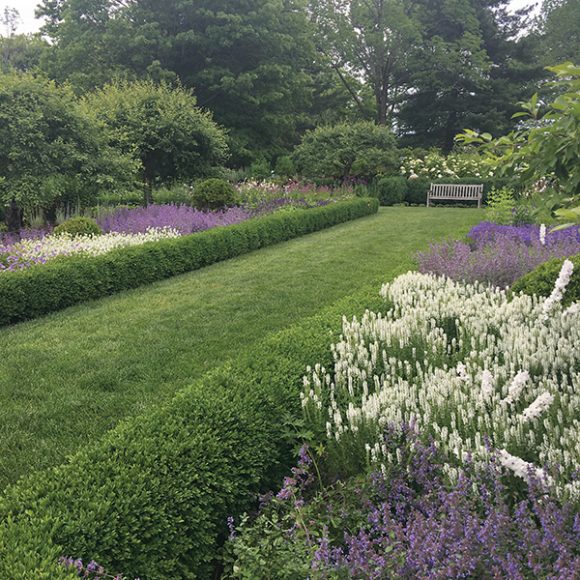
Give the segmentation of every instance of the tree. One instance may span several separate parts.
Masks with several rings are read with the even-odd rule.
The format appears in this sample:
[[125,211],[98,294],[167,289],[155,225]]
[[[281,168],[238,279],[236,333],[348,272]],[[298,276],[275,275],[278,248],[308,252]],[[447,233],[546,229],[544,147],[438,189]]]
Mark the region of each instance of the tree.
[[299,174],[313,181],[342,183],[355,178],[369,180],[380,174],[387,174],[397,170],[399,160],[394,135],[389,128],[369,122],[361,122],[350,124],[343,123],[334,126],[320,127],[305,134],[301,143],[294,152],[294,160]]
[[402,108],[400,118],[400,130],[405,142],[412,145],[437,146],[449,151],[453,146],[454,136],[466,126],[475,126],[483,130],[506,132],[513,127],[511,116],[515,111],[514,103],[530,96],[532,91],[531,84],[542,72],[530,37],[520,37],[526,26],[527,11],[510,14],[507,9],[507,0],[432,0],[415,4],[414,16],[421,26],[421,41],[415,48],[409,62],[412,93]]
[[536,190],[539,183],[543,184],[542,188],[556,194],[558,205],[562,207],[555,213],[566,220],[580,221],[580,167],[578,161],[580,157],[580,67],[569,62],[548,69],[555,75],[556,80],[551,83],[555,96],[551,102],[543,103],[536,93],[528,103],[520,103],[524,109],[515,116],[524,120],[518,130],[494,140],[491,135],[469,130],[456,138],[469,145],[479,145],[503,175],[516,178],[531,191]]
[[108,145],[105,131],[94,116],[80,107],[71,90],[66,87],[57,87],[55,83],[34,74],[10,73],[0,75],[0,183],[0,199],[10,210],[12,229],[19,229],[23,209],[42,208],[51,212],[58,204],[81,201],[88,203],[98,192],[131,186],[134,176],[134,166],[130,159],[115,152]]
[[138,163],[142,179],[146,187],[146,201],[153,185],[170,183],[177,180],[201,178],[212,175],[227,159],[226,133],[213,120],[211,115],[197,106],[196,98],[186,89],[179,87],[173,88],[165,84],[156,84],[151,81],[130,82],[120,81],[109,85],[86,96],[83,101],[85,110],[94,112],[101,121],[109,128],[111,137],[110,144],[124,154],[133,156]]
[[38,69],[44,53],[50,47],[43,39],[36,35],[29,35],[21,34],[8,37],[0,37],[0,67],[3,72],[7,72],[11,70],[24,72]]
[[548,65],[553,65],[557,63],[567,61],[580,62],[580,11],[577,0],[544,0],[539,21],[540,32],[543,36],[542,42],[544,49],[544,62]]
[[382,126],[392,121],[393,113],[405,97],[409,87],[406,71],[408,58],[412,46],[418,41],[419,29],[416,22],[410,17],[409,4],[403,0],[310,0],[310,11],[318,32],[317,47],[349,92],[363,118],[365,114],[364,97],[358,89],[355,79],[361,77],[371,89],[375,105],[376,122]]
[[185,87],[194,88],[201,106],[212,109],[217,122],[229,128],[234,164],[245,165],[261,154],[269,158],[288,151],[298,140],[298,134],[309,122],[307,116],[314,88],[308,71],[314,60],[313,45],[302,0],[245,0],[237,2],[222,0],[137,0],[130,2],[115,0],[44,0],[39,13],[49,19],[44,31],[53,39],[54,47],[45,65],[51,76],[59,80],[68,80],[81,91],[101,86],[116,76],[128,78],[150,78],[156,75],[172,75],[179,78]]

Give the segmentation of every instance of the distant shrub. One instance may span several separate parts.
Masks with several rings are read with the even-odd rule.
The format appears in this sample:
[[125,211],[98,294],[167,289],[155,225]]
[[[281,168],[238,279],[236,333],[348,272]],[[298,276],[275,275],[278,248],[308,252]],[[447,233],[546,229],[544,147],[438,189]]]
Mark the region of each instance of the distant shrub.
[[75,217],[67,220],[58,226],[54,228],[54,234],[59,235],[67,233],[73,236],[84,235],[99,235],[103,233],[96,221],[92,219],[84,217]]
[[502,225],[512,225],[513,223],[514,212],[516,205],[512,190],[504,187],[499,189],[493,188],[488,197],[488,216],[489,221]]
[[299,175],[321,184],[326,180],[336,183],[342,183],[356,179],[370,180],[381,174],[396,174],[398,163],[397,147],[393,133],[389,128],[378,126],[371,122],[360,122],[351,124],[344,123],[333,126],[323,126],[306,133],[301,143],[294,151],[293,158]]
[[197,183],[194,188],[192,199],[193,199],[193,205],[199,209],[215,210],[224,208],[235,204],[236,196],[236,191],[232,184],[224,180],[216,178],[211,178]]
[[154,191],[152,195],[153,202],[157,204],[192,205],[193,199],[193,187],[183,184],[179,184],[171,187],[163,188]]
[[279,177],[285,178],[287,179],[293,177],[295,174],[295,167],[291,157],[287,156],[282,156],[277,159],[274,172]]
[[377,180],[374,186],[375,191],[381,205],[384,206],[391,206],[395,204],[402,203],[405,199],[408,190],[407,181],[404,177],[382,177]]

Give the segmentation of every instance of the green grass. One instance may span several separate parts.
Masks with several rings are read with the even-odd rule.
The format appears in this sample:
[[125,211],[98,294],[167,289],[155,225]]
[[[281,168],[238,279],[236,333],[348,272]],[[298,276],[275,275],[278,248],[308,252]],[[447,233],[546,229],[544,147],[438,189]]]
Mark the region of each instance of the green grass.
[[195,272],[64,311],[37,320],[0,330],[0,488],[32,470],[57,464],[82,445],[103,434],[124,417],[159,403],[186,384],[271,332],[277,331],[320,309],[373,280],[380,281],[414,267],[414,254],[434,239],[462,235],[483,217],[482,211],[469,209],[383,208],[379,214],[255,252]]

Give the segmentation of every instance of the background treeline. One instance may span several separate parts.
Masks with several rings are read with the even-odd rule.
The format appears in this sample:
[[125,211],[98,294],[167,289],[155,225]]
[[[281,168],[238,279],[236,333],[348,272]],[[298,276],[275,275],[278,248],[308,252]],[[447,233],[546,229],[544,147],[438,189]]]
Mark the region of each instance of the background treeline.
[[[351,172],[353,160],[335,154],[324,169],[333,180],[353,175],[396,172],[399,159],[392,147],[437,147],[450,152],[455,135],[467,127],[497,136],[512,130],[518,102],[529,98],[547,78],[544,66],[567,60],[580,61],[580,10],[576,0],[545,0],[539,15],[532,18],[528,10],[510,14],[507,0],[154,0],[42,0],[37,13],[46,20],[40,35],[16,35],[18,14],[9,8],[3,13],[4,35],[0,40],[2,74],[0,78],[0,196],[16,212],[20,201],[41,196],[44,206],[113,189],[144,188],[223,173],[222,168],[252,168],[251,175],[261,178],[273,170],[285,177],[299,172],[315,178],[311,151],[340,146],[346,157],[355,145],[378,153],[360,162],[372,168]],[[315,141],[309,131],[319,128]]]

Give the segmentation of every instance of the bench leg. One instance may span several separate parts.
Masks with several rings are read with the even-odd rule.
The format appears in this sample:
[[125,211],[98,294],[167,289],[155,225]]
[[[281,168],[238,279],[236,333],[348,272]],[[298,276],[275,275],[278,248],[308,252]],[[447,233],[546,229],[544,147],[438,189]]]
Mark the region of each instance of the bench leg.
[[427,195],[426,207],[430,207],[430,199]]
[[478,198],[478,209],[481,208],[481,204],[482,200],[481,198],[482,197]]

